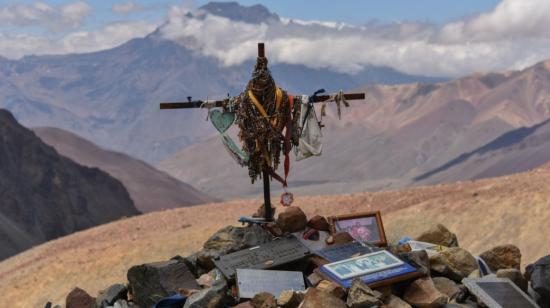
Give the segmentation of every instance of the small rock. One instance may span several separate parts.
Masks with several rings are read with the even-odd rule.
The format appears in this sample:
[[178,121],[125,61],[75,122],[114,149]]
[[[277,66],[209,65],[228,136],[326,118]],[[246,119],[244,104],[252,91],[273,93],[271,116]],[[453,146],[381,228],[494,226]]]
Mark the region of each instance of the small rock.
[[419,250],[417,251],[413,251],[404,253],[400,253],[398,256],[408,263],[416,267],[421,274],[428,276],[430,275],[430,260],[428,255],[425,250]]
[[128,291],[125,285],[119,284],[115,284],[104,290],[100,291],[96,299],[96,303],[97,307],[101,307],[102,308],[113,305],[116,301],[120,299],[127,300],[127,293]]
[[354,279],[351,287],[348,294],[347,303],[348,307],[355,308],[359,308],[376,307],[382,304],[382,293],[371,289],[362,281],[359,279]]
[[454,297],[454,295],[461,291],[460,290],[455,282],[445,277],[433,277],[432,280],[436,289],[440,291],[441,293],[445,294],[450,298]]
[[320,275],[314,272],[308,276],[307,279],[309,282],[313,287],[317,286],[323,279]]
[[313,217],[307,222],[307,226],[311,228],[315,229],[319,231],[325,231],[329,232],[330,226],[328,222],[325,217],[318,215],[317,215]]
[[315,288],[309,288],[306,293],[303,301],[300,306],[300,308],[346,308],[346,303],[342,300],[336,297],[329,293],[321,291]]
[[129,308],[134,306],[129,306],[128,302],[127,301],[123,299],[119,299],[114,303],[113,308]]
[[426,231],[416,238],[416,240],[449,247],[459,247],[458,242],[456,234],[449,231],[446,227],[441,224],[437,224]]
[[281,227],[275,222],[270,222],[265,225],[266,228],[273,236],[278,237],[282,236],[284,233]]
[[[197,293],[191,295],[187,300],[183,308],[198,308],[207,307],[212,308],[225,307],[231,300],[226,293],[227,289],[227,283],[223,280],[219,280],[214,283],[212,287],[204,289]],[[149,306],[142,306],[145,307],[151,307]]]
[[215,281],[221,279],[221,271],[220,273],[218,269],[213,269],[213,270],[207,273],[202,275],[196,280],[199,286],[203,287],[211,287]]
[[507,278],[511,280],[513,282],[522,290],[527,293],[528,287],[528,282],[520,271],[516,269],[501,269],[497,271],[496,276],[500,278]]
[[408,303],[404,301],[400,298],[392,294],[385,299],[384,304],[384,305],[386,305],[381,307],[388,308],[411,308],[411,307]]
[[87,308],[94,307],[95,303],[96,303],[95,298],[91,296],[85,291],[77,287],[76,287],[68,294],[66,298],[66,302],[65,306],[68,308]]
[[448,302],[449,298],[444,294],[437,290],[431,278],[429,277],[424,277],[416,280],[410,285],[405,292],[403,299],[411,305],[415,307],[425,307],[429,308],[434,307],[440,307]]
[[432,271],[437,274],[451,279],[457,282],[459,282],[473,271],[478,268],[475,258],[467,251],[458,247],[453,247],[447,249],[436,255],[430,258],[430,266]]
[[352,242],[354,241],[354,238],[347,232],[339,232],[337,233],[336,233],[331,236],[333,240],[332,244],[337,245],[339,245]]
[[315,287],[320,290],[331,294],[339,298],[343,299],[346,295],[347,293],[345,289],[341,286],[331,281],[325,280],[323,280]]
[[297,232],[305,229],[307,222],[307,218],[304,212],[298,207],[294,206],[291,206],[286,208],[283,212],[279,214],[276,223],[280,226],[284,233],[288,233]]
[[491,269],[494,273],[500,269],[513,268],[520,270],[521,261],[521,254],[520,250],[516,246],[510,244],[497,246],[487,251],[483,252],[480,256],[487,264]]
[[480,269],[477,269],[473,271],[468,275],[468,278],[481,278],[481,274],[479,270]]
[[297,308],[303,300],[304,299],[304,295],[303,293],[299,293],[292,290],[284,290],[279,296],[277,300],[277,305],[283,308]]
[[152,263],[135,266],[129,269],[127,276],[129,283],[129,287],[130,291],[133,296],[133,300],[139,307],[150,307],[159,300],[165,297],[176,294],[180,288],[195,289],[199,287],[195,280],[195,278],[183,261],[169,260],[171,261]]
[[277,302],[276,297],[271,294],[266,292],[262,292],[258,294],[256,294],[253,299],[252,297],[251,303],[254,308],[277,308]]
[[245,302],[244,302],[232,307],[233,308],[254,308],[254,305],[253,307],[251,301],[247,301]]

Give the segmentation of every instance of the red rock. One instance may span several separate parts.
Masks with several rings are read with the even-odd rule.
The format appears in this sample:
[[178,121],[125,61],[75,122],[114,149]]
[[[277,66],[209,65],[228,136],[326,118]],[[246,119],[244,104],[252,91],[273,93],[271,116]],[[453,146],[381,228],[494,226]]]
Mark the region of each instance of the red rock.
[[77,287],[76,287],[66,296],[66,308],[91,308],[95,306],[96,299],[88,294],[87,292]]
[[283,212],[279,214],[276,223],[281,228],[284,233],[291,233],[301,231],[305,229],[307,222],[307,218],[304,212],[298,207],[294,206],[291,206],[286,208]]
[[325,231],[329,232],[330,226],[328,222],[325,217],[318,215],[316,215],[307,222],[307,226],[314,229],[321,231]]
[[509,269],[511,268],[520,270],[521,260],[521,254],[520,250],[516,246],[509,244],[497,246],[487,251],[483,252],[480,256],[494,272],[498,271],[500,269]]

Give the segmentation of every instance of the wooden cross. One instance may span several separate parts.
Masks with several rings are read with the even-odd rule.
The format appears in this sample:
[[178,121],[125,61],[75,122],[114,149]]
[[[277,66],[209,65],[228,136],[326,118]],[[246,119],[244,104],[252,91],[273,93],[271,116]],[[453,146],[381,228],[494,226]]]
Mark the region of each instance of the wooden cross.
[[[160,109],[176,109],[199,108],[206,108],[223,107],[229,102],[230,98],[223,100],[207,100],[209,101],[197,100],[193,101],[189,95],[187,98],[188,102],[174,102],[160,103]],[[273,218],[270,195],[270,174],[266,167],[264,167],[262,173],[264,197],[265,219],[266,222],[271,221]],[[343,100],[361,100],[365,99],[365,93],[343,93]],[[315,95],[311,98],[311,102],[316,103],[326,102],[334,98],[334,95]],[[262,43],[258,43],[258,58],[265,58],[265,45]]]

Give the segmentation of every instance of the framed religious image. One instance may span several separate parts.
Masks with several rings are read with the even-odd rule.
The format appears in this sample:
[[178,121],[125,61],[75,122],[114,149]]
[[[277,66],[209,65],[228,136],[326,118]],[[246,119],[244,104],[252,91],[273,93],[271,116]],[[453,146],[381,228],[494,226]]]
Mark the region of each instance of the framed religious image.
[[360,242],[373,244],[381,247],[387,245],[387,242],[382,222],[381,216],[379,211],[374,212],[370,212],[355,214],[341,215],[329,217],[329,221],[331,229],[331,233],[343,232],[346,231],[356,240]]
[[326,271],[340,280],[343,280],[365,275],[385,270],[403,265],[404,262],[387,251],[384,250],[372,253],[332,263],[327,264],[323,266]]

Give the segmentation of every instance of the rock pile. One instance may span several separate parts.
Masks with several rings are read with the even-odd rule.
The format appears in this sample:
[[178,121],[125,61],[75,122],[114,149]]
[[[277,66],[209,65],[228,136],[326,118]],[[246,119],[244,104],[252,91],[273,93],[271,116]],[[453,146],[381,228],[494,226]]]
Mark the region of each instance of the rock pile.
[[[228,226],[218,231],[208,239],[201,250],[185,257],[177,256],[168,261],[132,266],[128,271],[126,284],[116,284],[105,289],[94,298],[77,287],[66,296],[66,308],[112,307],[117,308],[135,307],[182,308],[208,307],[297,308],[347,308],[379,307],[392,308],[419,307],[483,307],[482,301],[462,283],[464,278],[497,277],[508,278],[542,307],[550,307],[550,255],[528,266],[525,273],[520,272],[521,252],[514,245],[501,245],[487,250],[477,258],[459,246],[457,236],[442,225],[437,225],[419,236],[415,240],[440,245],[437,251],[413,249],[406,242],[394,243],[386,247],[372,248],[378,251],[384,249],[416,269],[415,275],[407,279],[388,280],[384,283],[369,283],[361,277],[353,278],[347,288],[340,282],[319,272],[319,267],[331,262],[314,253],[305,255],[299,260],[271,269],[268,262],[260,267],[253,267],[269,274],[270,270],[302,271],[306,286],[302,291],[288,289],[276,294],[258,292],[251,298],[240,298],[238,277],[226,277],[219,268],[220,257],[252,248],[250,252],[281,237],[296,236],[306,247],[333,247],[337,250],[356,239],[346,232],[329,234],[330,226],[325,217],[315,216],[308,221],[303,211],[297,207],[290,207],[281,212],[275,222],[260,225],[254,224],[243,227]],[[309,246],[308,241],[323,243]],[[263,282],[257,281],[260,288]]]

